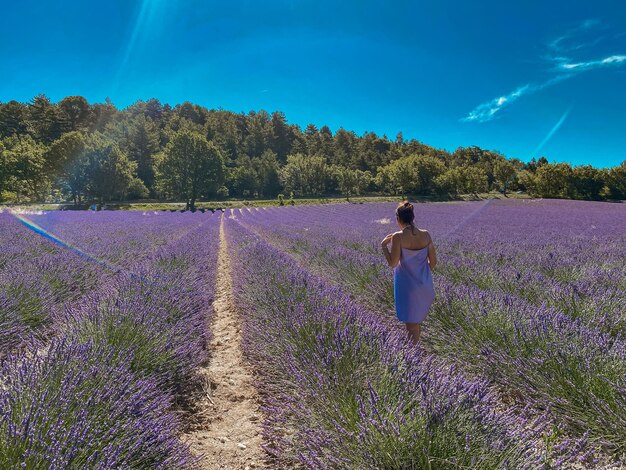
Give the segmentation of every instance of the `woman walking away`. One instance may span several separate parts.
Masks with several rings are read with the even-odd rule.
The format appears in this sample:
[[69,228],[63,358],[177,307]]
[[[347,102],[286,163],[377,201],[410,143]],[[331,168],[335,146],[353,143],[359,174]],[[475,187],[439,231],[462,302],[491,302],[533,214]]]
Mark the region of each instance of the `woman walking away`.
[[[397,318],[406,325],[409,340],[414,344],[418,342],[420,335],[420,324],[426,317],[435,296],[431,271],[436,265],[437,260],[435,248],[429,233],[425,230],[416,228],[414,224],[414,216],[413,205],[406,201],[400,204],[396,210],[396,218],[400,231],[387,235],[381,242],[382,251],[390,267],[394,268],[394,296]],[[391,243],[391,252],[387,247]]]

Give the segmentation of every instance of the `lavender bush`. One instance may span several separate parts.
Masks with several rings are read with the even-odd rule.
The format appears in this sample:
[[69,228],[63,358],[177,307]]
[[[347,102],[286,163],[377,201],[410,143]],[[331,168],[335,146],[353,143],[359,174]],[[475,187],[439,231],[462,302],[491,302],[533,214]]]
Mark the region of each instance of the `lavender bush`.
[[36,342],[42,344],[54,334],[53,322],[56,315],[61,312],[65,303],[74,301],[95,287],[103,276],[102,269],[58,247],[27,229],[14,217],[7,213],[0,213],[0,241],[2,248],[0,252],[0,357],[20,346]]
[[[573,437],[586,436],[604,448],[603,452],[616,462],[624,459],[626,436],[624,330],[624,273],[626,218],[616,219],[625,210],[620,206],[566,201],[536,202],[508,202],[492,201],[467,204],[426,204],[417,206],[418,218],[423,217],[437,244],[441,258],[436,277],[438,298],[425,327],[424,343],[428,350],[466,369],[474,376],[488,378],[500,389],[502,398],[512,402],[511,406],[530,406],[538,416],[546,410],[560,430]],[[378,251],[377,242],[392,229],[393,206],[388,204],[366,206],[308,207],[234,211],[237,221],[293,255],[304,266],[351,292],[359,302],[380,313],[391,327],[395,324],[391,275]]]
[[[5,315],[19,326],[33,321],[31,310],[45,318],[48,335],[35,342],[23,335],[22,353],[5,359],[0,380],[3,387],[0,410],[4,417],[0,430],[0,467],[6,468],[193,468],[194,461],[185,445],[180,442],[181,423],[175,418],[172,403],[179,400],[195,377],[195,369],[207,359],[208,323],[211,312],[217,256],[219,217],[198,214],[193,217],[129,213],[108,214],[99,219],[88,213],[76,214],[51,213],[25,216],[27,222],[36,220],[39,234],[27,229],[6,214],[0,225],[0,235],[9,240],[18,232],[25,252],[33,259],[18,270],[19,252],[5,256],[0,275],[19,280],[15,292],[30,303],[7,296]],[[87,289],[69,289],[70,294],[54,298],[54,290],[37,288],[41,285],[62,285],[65,279],[82,276],[81,269],[94,274]],[[47,239],[40,234],[43,229],[53,234]]]
[[406,344],[401,334],[353,302],[338,289],[300,268],[290,259],[244,228],[235,220],[229,219],[227,227],[231,249],[236,254],[234,271],[237,299],[244,313],[244,350],[257,368],[262,383],[268,419],[265,429],[267,448],[279,468],[298,463],[310,468],[540,468],[578,458],[580,447],[547,447],[540,437],[548,434],[545,421],[530,422],[521,414],[514,415],[503,411],[483,380],[470,380],[457,368],[449,366],[433,356],[424,356]]
[[177,439],[178,423],[169,411],[170,398],[148,381],[139,380],[128,371],[128,359],[118,355],[111,349],[62,340],[54,340],[46,355],[32,357],[18,356],[12,357],[5,362],[0,373],[0,468],[54,469],[77,468],[187,468],[192,463],[187,450]]
[[136,269],[135,276],[120,276],[118,283],[112,289],[90,297],[83,302],[67,309],[63,323],[64,335],[107,345],[117,350],[132,352],[131,370],[141,376],[149,376],[159,381],[163,388],[181,393],[192,379],[195,369],[207,360],[206,346],[210,337],[206,326],[210,320],[217,260],[218,221],[194,229],[183,238],[155,251],[142,267]]

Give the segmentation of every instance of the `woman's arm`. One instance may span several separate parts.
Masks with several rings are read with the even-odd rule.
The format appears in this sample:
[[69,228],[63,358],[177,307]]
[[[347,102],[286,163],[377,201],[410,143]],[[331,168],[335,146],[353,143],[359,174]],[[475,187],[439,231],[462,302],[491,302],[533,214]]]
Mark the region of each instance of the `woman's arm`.
[[[382,251],[387,261],[389,266],[393,268],[399,263],[401,250],[401,234],[397,232],[389,235],[381,242]],[[392,248],[390,253],[387,247],[390,242],[392,243]]]
[[434,245],[431,240],[430,244],[428,246],[428,258],[429,264],[431,269],[434,269],[437,263],[437,259],[436,250]]

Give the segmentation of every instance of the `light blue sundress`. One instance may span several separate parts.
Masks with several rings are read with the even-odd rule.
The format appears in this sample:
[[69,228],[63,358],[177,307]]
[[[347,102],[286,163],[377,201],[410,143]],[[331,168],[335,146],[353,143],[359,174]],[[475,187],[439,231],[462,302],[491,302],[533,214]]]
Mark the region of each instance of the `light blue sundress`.
[[394,297],[397,317],[401,322],[416,323],[421,323],[426,317],[435,297],[432,275],[428,260],[428,246],[421,249],[415,250],[401,248],[400,262],[394,269]]

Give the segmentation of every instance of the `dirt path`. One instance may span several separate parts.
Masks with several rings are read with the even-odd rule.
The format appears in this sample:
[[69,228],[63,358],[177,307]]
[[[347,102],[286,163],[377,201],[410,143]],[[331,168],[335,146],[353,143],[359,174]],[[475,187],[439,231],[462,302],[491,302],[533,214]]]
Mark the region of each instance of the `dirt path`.
[[220,230],[220,249],[218,257],[216,288],[216,298],[213,304],[214,312],[211,328],[213,338],[209,345],[211,357],[209,365],[199,372],[206,378],[205,396],[198,409],[204,410],[193,417],[193,429],[186,436],[195,455],[202,456],[202,460],[197,464],[197,469],[243,469],[262,468],[265,455],[260,447],[262,416],[259,410],[258,397],[250,367],[244,359],[241,348],[241,323],[233,303],[232,281],[230,263],[224,231],[224,220],[222,215]]

